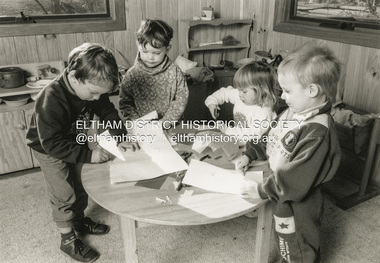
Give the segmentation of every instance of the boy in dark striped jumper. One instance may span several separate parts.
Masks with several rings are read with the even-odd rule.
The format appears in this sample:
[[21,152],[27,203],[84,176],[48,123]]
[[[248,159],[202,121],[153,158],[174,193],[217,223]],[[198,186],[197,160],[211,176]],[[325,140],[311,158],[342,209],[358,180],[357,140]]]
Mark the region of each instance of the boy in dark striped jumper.
[[278,69],[278,80],[283,92],[281,98],[286,101],[288,108],[276,118],[277,126],[270,129],[265,136],[268,142],[248,143],[246,151],[236,162],[236,169],[246,170],[251,161],[268,159],[271,170],[270,175],[264,179],[263,184],[248,183],[242,187],[242,195],[254,198],[268,199],[272,202],[275,222],[275,230],[281,262],[318,262],[320,258],[320,232],[324,201],[320,188],[321,184],[330,180],[336,172],[340,163],[341,152],[333,121],[330,115],[331,106],[335,99],[340,73],[340,64],[329,49],[315,44],[307,44],[289,55],[280,65]]

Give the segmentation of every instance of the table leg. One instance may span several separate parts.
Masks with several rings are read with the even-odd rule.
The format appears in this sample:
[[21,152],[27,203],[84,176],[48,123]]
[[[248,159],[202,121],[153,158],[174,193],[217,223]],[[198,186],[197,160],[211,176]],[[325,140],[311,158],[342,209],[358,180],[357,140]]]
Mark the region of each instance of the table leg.
[[255,254],[254,261],[256,263],[261,263],[268,262],[269,258],[270,246],[270,241],[272,225],[273,215],[270,202],[266,202],[265,204],[258,209],[258,218],[256,234]]
[[137,225],[135,224],[138,223],[134,220],[126,217],[120,216],[120,223],[123,240],[123,242],[125,253],[125,262],[130,263],[137,263],[138,261],[137,243],[136,234],[136,229]]

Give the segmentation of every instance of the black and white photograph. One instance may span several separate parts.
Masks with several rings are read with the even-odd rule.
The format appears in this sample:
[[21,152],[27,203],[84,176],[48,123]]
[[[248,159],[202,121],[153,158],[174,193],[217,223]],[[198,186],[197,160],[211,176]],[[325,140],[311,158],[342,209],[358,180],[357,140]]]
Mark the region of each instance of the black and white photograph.
[[380,0],[0,0],[0,246],[0,263],[73,263],[77,262],[128,263],[379,263],[380,225]]

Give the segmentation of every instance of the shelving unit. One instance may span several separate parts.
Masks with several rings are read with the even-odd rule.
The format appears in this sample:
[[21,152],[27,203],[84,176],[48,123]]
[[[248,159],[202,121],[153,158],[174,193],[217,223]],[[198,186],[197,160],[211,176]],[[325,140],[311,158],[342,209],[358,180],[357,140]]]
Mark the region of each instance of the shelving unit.
[[[249,19],[216,19],[212,20],[181,20],[179,23],[179,54],[185,57],[204,65],[205,65],[205,56],[209,60],[208,65],[218,63],[222,60],[226,59],[232,61],[236,61],[240,59],[248,57],[250,46],[250,33],[253,28],[253,20]],[[197,44],[212,43],[219,41],[229,35],[233,37],[240,42],[239,43],[233,44],[213,44],[202,46],[197,46]]]
[[[65,67],[64,62],[62,61],[52,61],[50,62],[33,63],[25,64],[1,65],[0,64],[0,68],[9,67],[19,67],[24,70],[25,78],[30,77],[39,77],[42,79],[53,79],[62,73]],[[41,89],[35,88],[30,88],[25,85],[17,88],[9,89],[0,88],[0,99],[3,97],[13,96],[17,95],[30,94],[38,93]],[[45,75],[40,75],[43,73],[38,72],[38,68],[45,65],[55,69],[54,73],[50,72],[46,72]]]
[[373,174],[374,170],[373,163],[375,157],[375,153],[380,144],[380,118],[375,118],[369,127],[369,140],[366,144],[367,146],[361,153],[355,153],[353,147],[347,147],[350,143],[341,143],[342,153],[342,159],[341,164],[336,176],[330,181],[323,185],[323,190],[336,199],[336,205],[345,211],[350,208],[376,196],[380,195],[380,187],[372,183],[371,180],[374,176]]

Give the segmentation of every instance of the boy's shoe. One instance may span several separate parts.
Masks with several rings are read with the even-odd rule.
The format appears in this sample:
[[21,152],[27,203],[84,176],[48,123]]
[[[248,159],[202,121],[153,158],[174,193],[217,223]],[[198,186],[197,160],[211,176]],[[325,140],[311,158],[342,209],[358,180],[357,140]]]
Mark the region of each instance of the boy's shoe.
[[108,225],[97,223],[91,220],[90,218],[86,217],[79,220],[75,221],[74,220],[73,226],[74,230],[78,231],[77,232],[89,234],[98,235],[104,235],[108,233],[110,229],[110,227]]
[[75,260],[82,262],[93,262],[98,259],[100,255],[90,247],[86,245],[79,239],[74,235],[69,239],[67,240],[62,240],[61,243],[60,249],[68,255]]

